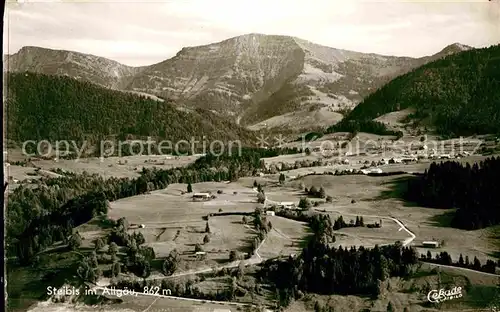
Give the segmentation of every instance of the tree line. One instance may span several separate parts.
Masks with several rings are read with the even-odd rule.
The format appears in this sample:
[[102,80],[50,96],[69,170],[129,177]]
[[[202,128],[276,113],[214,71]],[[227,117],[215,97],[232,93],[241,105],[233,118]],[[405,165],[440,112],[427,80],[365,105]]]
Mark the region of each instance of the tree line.
[[444,251],[437,253],[433,259],[431,252],[428,250],[427,254],[423,254],[420,256],[420,260],[426,262],[451,266],[461,267],[483,272],[495,274],[496,272],[496,266],[500,266],[500,259],[497,264],[492,260],[488,259],[483,266],[480,261],[476,256],[471,262],[468,256],[464,258],[462,254],[460,254],[458,261],[454,262],[448,252]]
[[398,140],[403,136],[403,132],[398,130],[398,131],[388,129],[384,123],[377,121],[369,119],[355,120],[345,118],[336,124],[329,127],[326,131],[326,133],[344,132],[348,132],[353,133],[353,136],[359,132],[363,132],[376,134],[381,135],[387,135],[396,136]]
[[447,209],[456,209],[452,222],[452,226],[464,229],[473,230],[495,225],[500,223],[500,202],[496,196],[500,191],[498,180],[500,173],[500,157],[493,157],[472,165],[468,163],[464,164],[453,161],[438,163],[432,163],[429,168],[424,174],[408,181],[408,186],[405,195],[406,199],[427,207]]

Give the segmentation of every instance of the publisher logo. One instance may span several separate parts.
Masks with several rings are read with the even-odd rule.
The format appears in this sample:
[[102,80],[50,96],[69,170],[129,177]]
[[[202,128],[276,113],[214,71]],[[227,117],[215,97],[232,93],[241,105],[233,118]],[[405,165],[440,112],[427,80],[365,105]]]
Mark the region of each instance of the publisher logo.
[[432,290],[428,293],[427,298],[429,302],[433,303],[437,303],[449,300],[460,298],[462,297],[462,288],[460,287],[455,287],[453,288],[448,290],[442,289],[436,290]]

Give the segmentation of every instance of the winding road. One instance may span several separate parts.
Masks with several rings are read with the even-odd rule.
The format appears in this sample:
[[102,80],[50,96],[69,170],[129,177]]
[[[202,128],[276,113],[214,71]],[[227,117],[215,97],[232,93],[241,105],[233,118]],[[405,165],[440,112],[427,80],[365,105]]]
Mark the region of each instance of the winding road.
[[[371,215],[366,215],[354,214],[342,212],[335,210],[330,210],[326,212],[331,212],[341,214],[339,215],[354,216],[359,216],[373,218],[382,219],[386,219],[391,220],[399,225],[400,227],[399,231],[403,230],[409,234],[410,236],[409,238],[405,239],[402,243],[403,246],[408,246],[416,237],[416,235],[407,228],[406,227],[401,221],[395,218],[389,216]],[[322,210],[314,209],[316,211],[321,213],[323,212]]]

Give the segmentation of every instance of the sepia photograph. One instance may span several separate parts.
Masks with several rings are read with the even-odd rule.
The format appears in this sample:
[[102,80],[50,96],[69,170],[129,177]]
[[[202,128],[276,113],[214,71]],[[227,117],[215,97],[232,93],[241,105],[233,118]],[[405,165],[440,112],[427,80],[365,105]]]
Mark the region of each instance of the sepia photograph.
[[3,97],[4,253],[4,312],[500,312],[500,0],[251,0],[6,0],[4,5],[3,30]]

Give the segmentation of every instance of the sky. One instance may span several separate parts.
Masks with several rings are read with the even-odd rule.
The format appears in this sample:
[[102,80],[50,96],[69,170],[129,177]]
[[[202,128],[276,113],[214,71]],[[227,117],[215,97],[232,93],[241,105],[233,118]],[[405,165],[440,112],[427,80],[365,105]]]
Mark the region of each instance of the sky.
[[70,50],[106,57],[131,66],[149,65],[172,57],[183,47],[202,45],[249,33],[257,33],[294,36],[327,46],[356,51],[392,55],[417,57],[434,54],[450,44],[457,42],[476,47],[482,47],[500,43],[500,0],[439,1],[419,1],[293,0],[270,0],[234,1],[222,0],[164,0],[76,1],[18,0],[7,5],[4,30],[4,53],[14,54],[23,46],[39,46],[47,48]]

